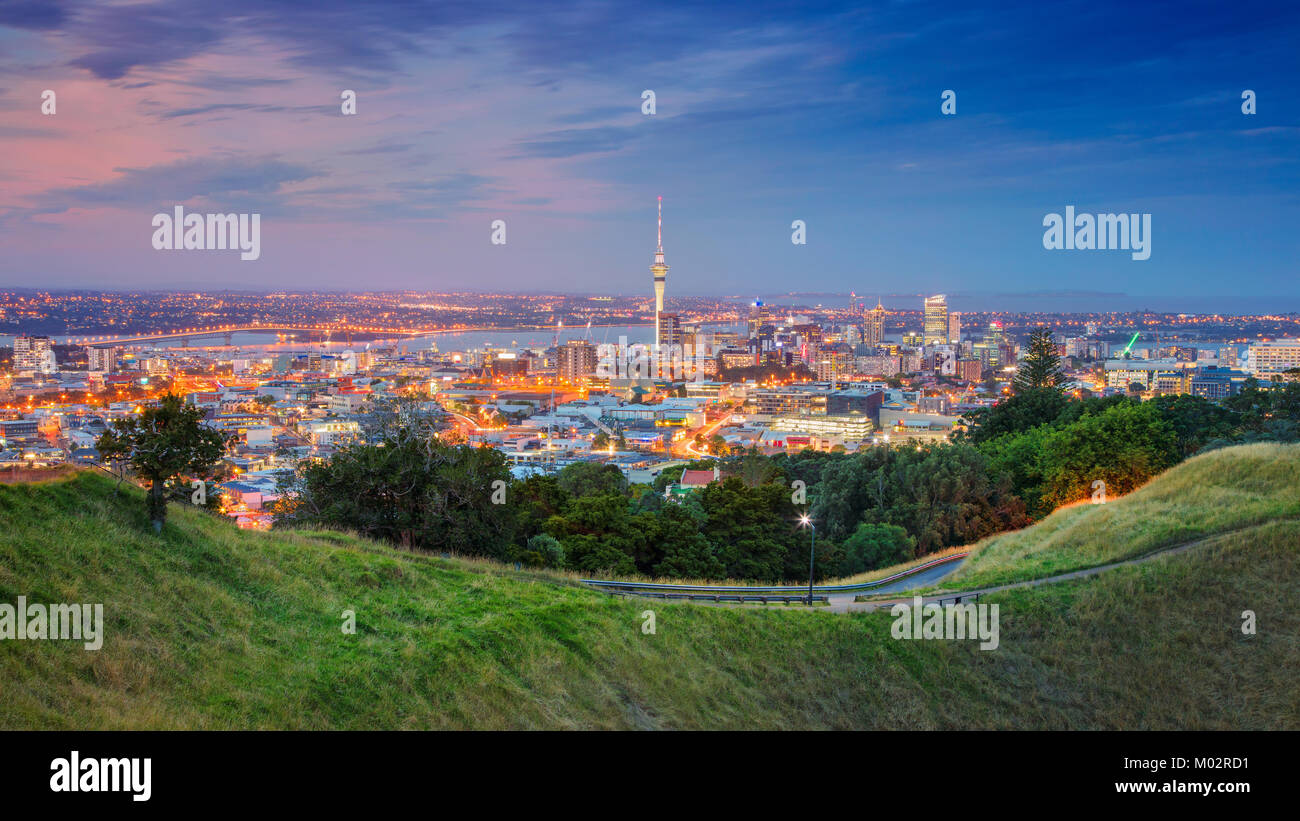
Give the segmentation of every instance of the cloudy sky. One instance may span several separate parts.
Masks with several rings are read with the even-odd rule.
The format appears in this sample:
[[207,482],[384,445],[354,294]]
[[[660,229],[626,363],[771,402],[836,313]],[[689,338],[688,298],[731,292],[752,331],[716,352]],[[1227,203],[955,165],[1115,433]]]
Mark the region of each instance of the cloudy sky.
[[[1068,291],[1212,297],[1250,292],[1300,311],[1300,14],[1284,3],[1011,2],[990,13],[966,3],[606,3],[205,0],[102,2],[0,2],[0,287],[426,289],[458,288],[631,293],[649,290],[657,197],[663,195],[669,295],[811,291],[1001,293]],[[195,211],[261,213],[261,259],[241,262],[238,252],[156,252],[151,217],[178,204]],[[1042,218],[1069,205],[1081,212],[1151,213],[1152,257],[1138,262],[1122,251],[1045,251]],[[356,116],[339,111],[344,88],[357,92]],[[807,245],[791,244],[793,220],[806,221]],[[489,242],[494,219],[507,223],[506,245]],[[941,114],[943,90],[956,91],[956,115]],[[55,115],[40,112],[45,89],[57,92]],[[1256,93],[1257,114],[1241,113],[1244,89]],[[656,95],[656,114],[641,113],[646,88]]]

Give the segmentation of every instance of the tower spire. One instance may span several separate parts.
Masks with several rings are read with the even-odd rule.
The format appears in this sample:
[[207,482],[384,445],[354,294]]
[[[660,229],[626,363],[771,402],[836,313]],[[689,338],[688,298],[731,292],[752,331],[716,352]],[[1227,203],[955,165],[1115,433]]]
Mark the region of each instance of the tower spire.
[[657,246],[654,258],[654,262],[650,267],[652,274],[655,299],[655,338],[656,350],[660,342],[659,316],[663,311],[663,304],[665,281],[669,266],[666,264],[662,242],[662,196],[658,196],[658,223]]
[[657,247],[657,262],[662,263],[663,259],[662,228],[662,196],[658,196],[658,224]]

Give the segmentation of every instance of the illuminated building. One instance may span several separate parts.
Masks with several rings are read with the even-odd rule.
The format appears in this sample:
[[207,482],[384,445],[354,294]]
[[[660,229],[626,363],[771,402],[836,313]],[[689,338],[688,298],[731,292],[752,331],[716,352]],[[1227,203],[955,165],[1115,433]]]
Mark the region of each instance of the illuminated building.
[[751,339],[757,336],[761,327],[771,324],[771,314],[770,309],[765,306],[761,300],[757,300],[750,306],[750,314],[748,320],[748,335]]
[[678,313],[662,313],[657,315],[656,326],[656,335],[657,343],[661,349],[666,349],[672,346],[682,346],[684,342],[683,328]]
[[948,311],[945,295],[935,295],[924,299],[924,317],[923,344],[946,344],[948,340],[949,327],[948,322]]
[[561,380],[573,384],[589,378],[596,372],[598,361],[597,352],[595,346],[583,340],[574,339],[568,341],[562,346],[557,349],[558,374]]
[[669,267],[665,262],[664,251],[662,243],[662,199],[661,195],[658,199],[658,239],[654,262],[650,267],[652,273],[655,298],[656,330],[656,347],[660,344],[658,324],[658,318],[664,307],[664,292],[667,274]]
[[21,375],[44,374],[52,374],[57,371],[57,367],[51,338],[47,336],[17,336],[14,340],[14,371]]
[[868,312],[864,329],[864,344],[871,346],[880,345],[884,340],[884,318],[885,312],[879,300],[877,306]]
[[1281,339],[1273,341],[1251,344],[1247,353],[1245,371],[1257,377],[1269,378],[1293,368],[1300,368],[1300,339]]

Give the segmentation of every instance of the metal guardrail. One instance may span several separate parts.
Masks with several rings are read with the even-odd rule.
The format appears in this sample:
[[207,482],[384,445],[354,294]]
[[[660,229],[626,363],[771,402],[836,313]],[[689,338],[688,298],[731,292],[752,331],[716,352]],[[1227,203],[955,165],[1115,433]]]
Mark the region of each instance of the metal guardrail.
[[[613,580],[581,579],[582,583],[605,590],[633,592],[643,595],[650,595],[657,591],[672,592],[682,594],[703,594],[707,597],[723,594],[737,594],[754,596],[790,594],[790,598],[804,600],[808,599],[807,586],[801,585],[766,586],[720,585],[690,585],[663,583],[630,582]],[[860,583],[844,585],[814,585],[813,592],[830,593],[869,590],[942,564],[967,557],[970,553],[964,552],[938,558],[881,579]],[[801,595],[793,595],[798,591],[806,591]]]
[[[778,602],[788,604],[794,602],[805,603],[809,598],[806,592],[802,595],[745,595],[722,593],[715,594],[701,593],[676,593],[649,591],[629,591],[612,589],[607,592],[616,595],[634,595],[639,597],[678,600],[726,602],[746,603],[755,602],[766,604]],[[813,595],[812,602],[828,602],[829,598],[825,595]]]

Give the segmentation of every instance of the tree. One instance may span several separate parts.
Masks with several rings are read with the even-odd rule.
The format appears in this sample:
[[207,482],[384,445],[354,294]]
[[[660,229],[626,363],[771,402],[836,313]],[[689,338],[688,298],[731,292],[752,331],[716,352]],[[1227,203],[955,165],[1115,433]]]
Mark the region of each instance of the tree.
[[557,539],[563,546],[568,566],[581,571],[622,575],[648,571],[661,557],[652,554],[656,547],[652,540],[653,514],[632,514],[629,509],[629,502],[622,493],[602,493],[573,499],[564,514],[551,517],[545,524],[545,532]]
[[598,450],[603,450],[609,447],[610,441],[608,434],[603,431],[600,431],[595,434],[592,441],[591,448],[593,451]]
[[1050,331],[1044,329],[1033,332],[1030,337],[1028,354],[1018,368],[1013,381],[1013,390],[1017,393],[1034,389],[1047,388],[1057,390],[1061,389],[1064,379],[1061,369],[1061,361]]
[[499,491],[507,491],[511,477],[504,455],[491,448],[446,445],[430,432],[420,428],[399,428],[375,444],[355,443],[341,450],[328,462],[302,465],[277,512],[276,523],[356,530],[366,536],[387,540],[403,547],[505,558],[515,529],[515,506],[499,503]]
[[620,469],[615,465],[590,462],[576,462],[561,469],[556,476],[559,487],[572,496],[579,497],[611,493],[626,494],[628,487],[628,481]]
[[904,528],[893,525],[863,522],[843,544],[844,553],[839,570],[839,575],[848,576],[909,561],[915,556],[916,543]]
[[962,436],[954,436],[954,441],[967,440],[974,444],[986,442],[1008,433],[1020,433],[1041,425],[1053,423],[1071,404],[1061,391],[1054,388],[1031,388],[1019,392],[1003,400],[992,407],[975,410],[966,416],[968,430]]
[[140,477],[150,482],[146,502],[147,511],[155,530],[160,531],[166,516],[167,482],[185,475],[205,479],[224,453],[228,443],[224,436],[202,424],[204,410],[185,404],[179,395],[168,393],[161,397],[158,404],[144,408],[141,414],[117,420],[98,440],[96,446],[102,456],[108,460],[127,464]]
[[655,576],[697,579],[720,579],[725,577],[725,569],[709,541],[699,530],[704,516],[700,505],[683,504],[667,504],[655,519],[659,529],[655,540],[663,548],[663,559],[652,569]]
[[1177,432],[1153,403],[1126,402],[1109,408],[1100,414],[1084,416],[1078,421],[1048,435],[1041,458],[1044,487],[1041,513],[1046,513],[1058,506],[1088,498],[1093,481],[1104,481],[1107,495],[1118,495],[1130,492],[1178,462],[1182,456]]
[[528,539],[525,547],[515,553],[516,560],[530,566],[539,567],[563,568],[565,562],[564,549],[558,540],[546,533],[539,533]]
[[1202,398],[1185,394],[1183,395],[1157,397],[1152,403],[1160,412],[1161,416],[1171,424],[1177,437],[1182,459],[1193,455],[1210,441],[1230,436],[1234,426],[1233,411]]
[[730,451],[725,439],[719,434],[715,434],[709,438],[707,443],[711,454],[718,456],[727,456]]
[[798,548],[802,543],[793,524],[798,516],[787,487],[769,483],[750,488],[740,478],[733,476],[703,487],[697,495],[708,518],[703,532],[716,548],[727,577],[775,581],[785,578],[796,579],[807,573],[806,546],[801,554]]

